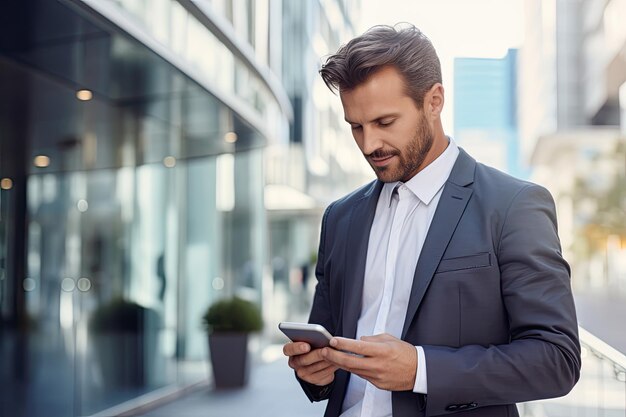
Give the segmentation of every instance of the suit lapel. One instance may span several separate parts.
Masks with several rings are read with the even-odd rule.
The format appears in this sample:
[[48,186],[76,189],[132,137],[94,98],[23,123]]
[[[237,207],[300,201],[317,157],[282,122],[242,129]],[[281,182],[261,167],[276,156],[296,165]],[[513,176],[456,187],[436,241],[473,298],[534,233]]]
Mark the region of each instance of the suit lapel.
[[474,160],[461,149],[449,178],[445,185],[418,261],[415,272],[402,334],[402,338],[404,338],[430,283],[433,278],[436,269],[443,255],[472,194],[472,189],[466,186],[473,182],[474,169],[476,164]]
[[342,324],[342,336],[352,338],[356,337],[356,327],[361,311],[363,287],[369,237],[374,218],[379,195],[384,184],[376,180],[365,195],[354,205],[350,217],[347,239],[345,269],[345,275],[343,283]]

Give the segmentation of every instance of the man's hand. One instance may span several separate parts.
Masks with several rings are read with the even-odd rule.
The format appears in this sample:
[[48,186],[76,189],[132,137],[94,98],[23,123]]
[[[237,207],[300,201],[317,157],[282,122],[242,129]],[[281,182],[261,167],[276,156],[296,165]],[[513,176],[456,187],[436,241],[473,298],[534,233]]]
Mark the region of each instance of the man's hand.
[[340,368],[364,378],[380,389],[392,391],[409,391],[414,389],[417,367],[417,355],[416,348],[412,345],[388,334],[381,334],[374,336],[363,336],[360,340],[356,340],[339,337],[334,337],[330,343],[333,348],[323,348],[321,354],[322,358]]
[[311,351],[311,347],[308,343],[302,342],[286,343],[283,348],[283,353],[289,357],[288,365],[295,370],[299,378],[309,383],[321,386],[330,384],[334,379],[334,373],[338,368],[325,360],[322,356],[322,349],[315,349]]

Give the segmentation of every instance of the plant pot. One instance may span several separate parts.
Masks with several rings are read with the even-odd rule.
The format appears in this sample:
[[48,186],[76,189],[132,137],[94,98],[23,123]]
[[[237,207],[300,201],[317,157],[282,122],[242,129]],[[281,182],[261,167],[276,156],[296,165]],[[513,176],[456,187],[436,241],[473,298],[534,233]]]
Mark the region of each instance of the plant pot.
[[248,378],[248,333],[211,333],[208,337],[211,361],[214,379],[215,388],[236,388],[245,386]]
[[93,335],[94,350],[98,362],[105,386],[112,387],[124,387],[149,385],[155,364],[157,345],[156,332],[141,333],[117,332],[107,332]]

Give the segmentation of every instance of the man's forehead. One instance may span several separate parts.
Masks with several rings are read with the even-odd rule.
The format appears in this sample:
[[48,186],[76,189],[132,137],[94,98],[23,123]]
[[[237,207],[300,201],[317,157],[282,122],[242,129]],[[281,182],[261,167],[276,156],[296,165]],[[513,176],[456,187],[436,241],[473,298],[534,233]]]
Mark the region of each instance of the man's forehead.
[[392,99],[386,99],[382,98],[379,100],[374,99],[368,101],[356,99],[342,100],[342,104],[344,116],[344,120],[349,123],[363,123],[372,122],[386,118],[397,116],[407,112],[413,112],[416,108],[414,101],[406,94],[401,97],[396,97]]

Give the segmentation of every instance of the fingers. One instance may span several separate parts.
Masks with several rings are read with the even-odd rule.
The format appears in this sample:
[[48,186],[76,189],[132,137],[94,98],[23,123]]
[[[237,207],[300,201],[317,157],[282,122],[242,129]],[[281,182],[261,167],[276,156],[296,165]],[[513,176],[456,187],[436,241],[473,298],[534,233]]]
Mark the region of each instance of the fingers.
[[330,383],[334,380],[334,373],[338,368],[334,365],[324,360],[319,349],[317,349],[305,354],[290,356],[289,358],[288,365],[295,370],[299,378],[307,382],[317,385],[326,385]]
[[341,352],[341,351],[329,348],[323,348],[321,354],[322,358],[340,368],[348,371],[357,373],[361,370],[368,368],[367,358],[357,356],[351,353]]
[[317,385],[328,385],[334,380],[335,374],[338,368],[332,365],[330,365],[325,368],[309,376],[309,380],[313,383]]
[[283,353],[289,357],[289,366],[296,371],[299,378],[307,382],[318,385],[327,385],[333,381],[336,370],[340,368],[360,376],[381,389],[397,391],[411,390],[415,382],[415,375],[417,367],[417,355],[415,347],[389,334],[380,334],[373,336],[364,336],[358,340],[336,337],[331,339],[331,347],[320,349],[312,349],[309,344],[302,342],[289,343],[283,346]]
[[400,340],[395,337],[387,333],[382,333],[384,334],[380,334],[372,336],[362,336],[360,339],[364,341],[371,342],[387,342],[389,341]]
[[292,357],[292,356],[305,354],[311,350],[310,344],[303,342],[291,342],[283,345],[283,352],[285,356]]
[[[417,354],[414,346],[388,334],[380,334],[380,335],[363,337],[359,340],[354,340],[337,337],[331,340],[331,348],[322,348],[322,357],[327,361],[342,369],[362,377],[381,389],[397,391],[409,390],[414,386],[417,366]],[[343,352],[339,350],[349,351],[354,353]]]
[[366,337],[362,337],[361,340],[357,340],[340,337],[334,337],[329,344],[335,349],[364,356],[376,356],[381,354],[381,349],[384,349],[384,345],[377,343],[383,341],[378,337],[384,335],[368,337],[373,340],[366,340]]
[[290,367],[294,369],[311,365],[324,360],[321,353],[321,349],[317,349],[306,354],[294,356],[290,357],[288,362]]
[[329,384],[334,380],[335,372],[338,368],[336,366],[332,365],[327,362],[319,362],[319,363],[297,370],[296,372],[299,378],[310,383],[317,385],[325,385]]
[[336,366],[326,361],[320,361],[313,364],[307,366],[297,367],[296,372],[301,378],[321,372],[325,371],[329,368],[333,368],[333,373],[337,368]]

